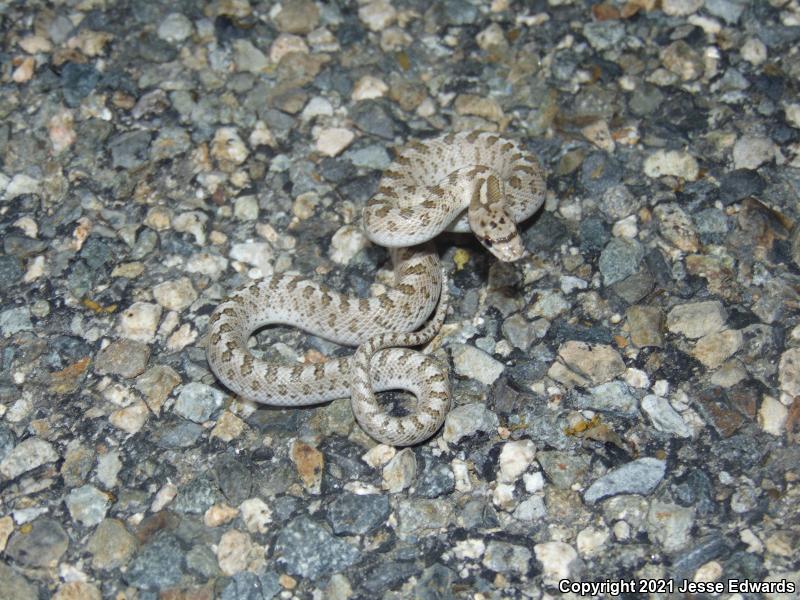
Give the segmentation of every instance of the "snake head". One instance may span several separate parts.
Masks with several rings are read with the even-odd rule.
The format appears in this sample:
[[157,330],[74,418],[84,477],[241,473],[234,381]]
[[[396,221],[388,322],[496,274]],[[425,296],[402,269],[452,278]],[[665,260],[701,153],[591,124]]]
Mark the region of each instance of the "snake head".
[[488,249],[495,257],[504,262],[512,262],[522,258],[525,254],[525,248],[518,233],[515,228],[510,238],[493,238],[489,236],[485,236],[478,238],[482,245]]
[[511,262],[522,258],[526,252],[514,221],[505,210],[505,196],[501,180],[494,173],[483,179],[479,180],[475,186],[468,210],[468,217],[471,229],[482,245],[501,261],[506,262]]

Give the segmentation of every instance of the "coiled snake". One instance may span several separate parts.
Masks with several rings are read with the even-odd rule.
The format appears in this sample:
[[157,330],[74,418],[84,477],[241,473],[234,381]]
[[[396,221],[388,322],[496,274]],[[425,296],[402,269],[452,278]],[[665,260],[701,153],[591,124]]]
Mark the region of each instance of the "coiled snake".
[[[447,372],[431,357],[404,347],[424,344],[434,336],[447,315],[447,288],[437,254],[430,241],[442,231],[473,232],[483,245],[501,261],[514,261],[525,253],[515,225],[532,215],[542,204],[545,194],[544,174],[537,159],[516,142],[492,133],[475,132],[452,134],[407,145],[383,175],[377,192],[363,210],[364,229],[370,241],[390,248],[396,284],[383,294],[366,299],[342,294],[301,276],[280,273],[239,289],[215,309],[208,323],[207,358],[212,371],[227,387],[243,397],[272,406],[306,406],[350,395],[355,419],[372,438],[389,445],[402,446],[422,442],[438,431],[451,405]],[[285,365],[259,360],[247,348],[248,337],[257,329],[268,324],[290,325],[341,344],[359,346],[354,355],[314,364]],[[397,388],[411,391],[417,399],[417,409],[404,417],[391,416],[378,404],[374,392]]]

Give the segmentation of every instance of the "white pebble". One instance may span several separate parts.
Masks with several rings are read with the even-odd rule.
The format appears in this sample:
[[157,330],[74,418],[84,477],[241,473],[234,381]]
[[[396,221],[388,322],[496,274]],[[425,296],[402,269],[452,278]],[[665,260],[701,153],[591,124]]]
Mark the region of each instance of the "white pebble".
[[349,146],[355,137],[355,135],[351,130],[344,128],[328,128],[320,131],[317,138],[316,145],[316,149],[323,154],[331,157],[336,156]]
[[504,445],[499,458],[499,481],[506,483],[511,483],[515,481],[526,471],[533,461],[535,457],[536,449],[534,443],[530,440],[519,440],[508,442]]
[[146,343],[153,341],[155,334],[162,312],[162,308],[159,304],[142,302],[136,302],[126,310],[120,314],[118,325],[118,332],[121,337]]
[[768,395],[764,395],[758,415],[758,422],[760,427],[766,432],[775,436],[781,436],[785,431],[786,423],[788,416],[788,408],[776,399]]
[[740,50],[742,57],[753,65],[760,65],[766,61],[768,53],[765,45],[758,37],[749,37],[742,46]]
[[369,75],[365,75],[358,80],[353,87],[352,96],[355,101],[379,98],[385,96],[389,89],[388,85],[379,78]]

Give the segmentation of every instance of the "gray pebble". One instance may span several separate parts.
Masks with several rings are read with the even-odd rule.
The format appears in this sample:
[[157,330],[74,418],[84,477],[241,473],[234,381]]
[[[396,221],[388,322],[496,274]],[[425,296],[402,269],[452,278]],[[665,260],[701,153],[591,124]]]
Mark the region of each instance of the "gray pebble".
[[414,493],[418,496],[426,498],[435,498],[452,492],[455,488],[455,477],[449,465],[426,457],[424,470],[418,474],[414,486]]
[[637,272],[639,266],[644,256],[644,251],[639,241],[622,238],[612,238],[601,253],[598,266],[603,277],[604,284],[608,286],[624,279]]
[[37,519],[30,524],[30,530],[25,533],[18,531],[13,534],[8,543],[5,553],[15,561],[22,565],[35,568],[44,567],[49,567],[58,562],[67,550],[69,545],[69,538],[59,522],[46,516]]
[[182,417],[198,423],[202,423],[209,420],[213,414],[219,410],[223,403],[225,395],[219,390],[213,387],[197,382],[191,382],[184,385],[181,390],[175,403],[174,411]]
[[65,498],[65,503],[73,519],[87,526],[93,526],[99,524],[105,517],[109,502],[109,496],[91,485],[85,485],[72,490]]
[[527,573],[532,555],[531,551],[524,546],[498,541],[492,541],[487,546],[482,562],[484,566],[498,573],[515,573],[519,575],[523,575]]
[[162,532],[155,537],[151,542],[141,548],[130,563],[123,576],[130,586],[145,590],[157,590],[175,585],[181,580],[185,562],[184,552],[176,536],[170,533]]
[[0,312],[0,331],[4,337],[9,337],[21,331],[30,331],[34,328],[31,319],[30,307],[25,306],[10,309]]
[[340,539],[334,537],[321,525],[313,521],[308,516],[300,516],[291,521],[279,532],[275,544],[275,552],[279,562],[291,573],[313,580],[342,570],[354,564],[359,558],[361,553],[357,548]]
[[620,494],[636,494],[647,495],[652,492],[663,478],[667,466],[664,461],[649,457],[644,457],[628,463],[611,471],[594,482],[584,493],[583,497],[587,503],[592,504],[604,498]]
[[445,421],[443,437],[448,443],[457,443],[462,439],[470,436],[480,431],[490,433],[496,429],[499,423],[498,416],[480,403],[473,403],[456,407],[449,412]]
[[384,523],[390,513],[390,509],[388,496],[375,494],[361,495],[346,493],[337,497],[327,509],[327,519],[336,535],[362,535],[367,533]]

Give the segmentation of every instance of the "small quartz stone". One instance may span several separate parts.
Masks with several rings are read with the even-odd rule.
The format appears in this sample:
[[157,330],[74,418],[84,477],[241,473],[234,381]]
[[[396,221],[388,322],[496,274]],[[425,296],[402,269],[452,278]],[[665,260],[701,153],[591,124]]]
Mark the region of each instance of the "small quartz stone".
[[318,151],[327,156],[337,156],[351,144],[355,137],[355,135],[351,130],[343,128],[328,128],[320,131],[316,143],[316,147]]
[[693,181],[697,179],[699,174],[699,167],[696,159],[686,152],[676,151],[670,151],[658,150],[647,158],[644,163],[644,171],[647,176],[653,178],[657,178],[665,175],[669,175],[682,178],[689,181]]

